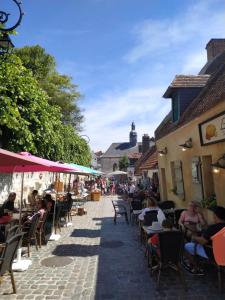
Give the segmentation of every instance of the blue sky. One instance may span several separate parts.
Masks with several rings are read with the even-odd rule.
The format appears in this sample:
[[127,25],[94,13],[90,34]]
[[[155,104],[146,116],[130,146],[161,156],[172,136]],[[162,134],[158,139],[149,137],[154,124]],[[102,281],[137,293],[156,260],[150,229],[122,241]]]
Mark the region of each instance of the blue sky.
[[[224,38],[225,19],[224,14],[225,9],[224,0],[191,0],[185,1],[175,0],[23,0],[23,7],[25,14],[21,26],[17,29],[18,35],[12,39],[17,47],[39,44],[56,58],[58,71],[72,76],[74,83],[79,86],[79,90],[84,96],[80,103],[84,111],[85,121],[83,134],[90,136],[90,144],[93,150],[106,150],[112,142],[127,141],[131,122],[135,121],[139,141],[144,133],[154,136],[154,131],[163,118],[170,109],[170,101],[162,98],[164,92],[176,74],[197,74],[206,61],[205,45],[212,38]],[[11,0],[3,0],[4,4]]]

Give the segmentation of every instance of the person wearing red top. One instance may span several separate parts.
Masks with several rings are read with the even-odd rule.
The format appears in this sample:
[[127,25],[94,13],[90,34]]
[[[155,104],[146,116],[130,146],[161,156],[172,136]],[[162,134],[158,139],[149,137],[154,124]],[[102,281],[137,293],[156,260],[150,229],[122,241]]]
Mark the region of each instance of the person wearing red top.
[[[159,242],[158,233],[155,234],[149,238],[148,242],[148,246],[150,251],[152,255],[157,254],[159,257],[160,255]],[[171,221],[168,219],[164,219],[162,223],[163,231],[171,231],[173,229],[173,225]]]

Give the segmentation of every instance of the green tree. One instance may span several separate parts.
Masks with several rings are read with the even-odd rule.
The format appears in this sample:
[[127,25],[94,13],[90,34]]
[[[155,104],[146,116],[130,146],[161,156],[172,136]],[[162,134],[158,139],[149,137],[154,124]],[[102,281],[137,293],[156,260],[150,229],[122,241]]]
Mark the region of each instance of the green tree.
[[119,161],[119,169],[123,171],[127,171],[127,169],[129,165],[129,160],[127,155],[124,155]]
[[61,112],[60,108],[49,104],[48,95],[42,90],[30,71],[23,66],[21,61],[16,55],[11,55],[0,62],[0,128],[2,147],[15,152],[22,151],[28,151],[39,156],[55,160],[64,160],[75,163],[88,165],[90,162],[90,150],[84,139],[78,136],[72,126],[63,124],[61,120]]
[[49,104],[55,106],[59,106],[61,110],[61,120],[66,124],[70,124],[78,131],[80,131],[82,127],[83,117],[82,112],[77,102],[82,98],[80,94],[77,90],[77,86],[72,83],[72,78],[66,75],[59,74],[56,69],[56,62],[54,57],[47,53],[46,53],[44,49],[38,45],[35,46],[27,46],[19,49],[15,49],[15,54],[20,57],[25,67],[30,70],[39,83],[40,87],[47,93],[48,97]]

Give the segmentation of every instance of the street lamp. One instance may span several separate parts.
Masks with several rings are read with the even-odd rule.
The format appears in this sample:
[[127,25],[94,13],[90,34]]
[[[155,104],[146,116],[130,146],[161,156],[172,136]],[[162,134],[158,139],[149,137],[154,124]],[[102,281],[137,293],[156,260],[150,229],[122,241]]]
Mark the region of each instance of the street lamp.
[[0,54],[4,54],[9,52],[14,46],[9,36],[9,33],[16,29],[20,24],[23,16],[23,12],[21,6],[21,2],[17,0],[11,0],[16,6],[18,10],[19,14],[19,15],[14,25],[8,26],[7,27],[7,23],[9,19],[10,13],[4,12],[5,11],[0,11]]

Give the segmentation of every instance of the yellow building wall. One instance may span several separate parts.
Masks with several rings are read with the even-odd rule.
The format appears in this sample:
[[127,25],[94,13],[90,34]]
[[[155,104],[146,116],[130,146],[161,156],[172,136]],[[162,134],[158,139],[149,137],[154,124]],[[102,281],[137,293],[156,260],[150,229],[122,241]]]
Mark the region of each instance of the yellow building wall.
[[[205,146],[201,146],[199,132],[198,124],[224,111],[225,111],[225,98],[224,101],[219,104],[199,117],[193,120],[189,123],[164,137],[156,141],[158,152],[166,147],[167,147],[168,152],[165,156],[158,156],[160,185],[160,189],[163,200],[172,200],[175,201],[177,207],[186,207],[188,202],[193,200],[192,163],[192,158],[195,156],[204,156],[211,155],[213,163],[225,153],[225,142],[221,142],[214,144]],[[171,191],[173,188],[171,169],[170,163],[177,160],[182,161],[183,176],[185,195],[185,200],[181,199]],[[225,169],[221,169],[217,175],[213,173],[214,189],[216,196],[218,205],[225,206]],[[193,147],[182,152],[182,148],[178,145],[186,143],[184,142],[190,138],[192,138],[192,143]],[[208,182],[209,178],[203,178],[204,191],[209,194],[211,182]],[[166,187],[166,194],[163,190],[162,174],[161,169],[165,167]],[[167,199],[163,196],[166,195]]]

